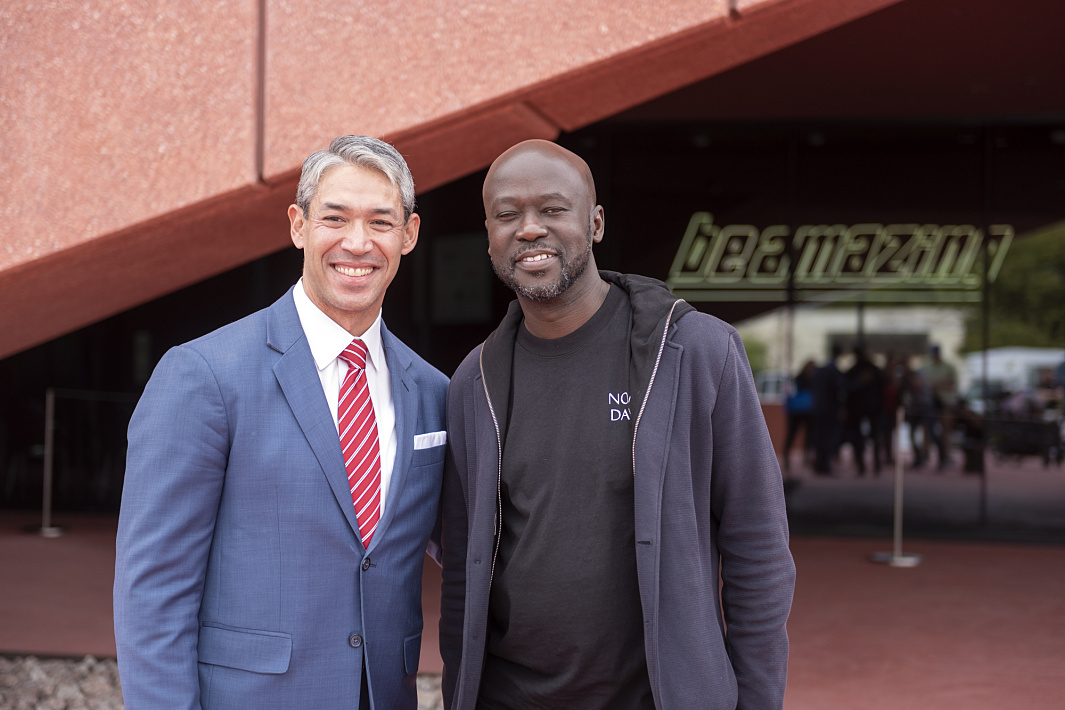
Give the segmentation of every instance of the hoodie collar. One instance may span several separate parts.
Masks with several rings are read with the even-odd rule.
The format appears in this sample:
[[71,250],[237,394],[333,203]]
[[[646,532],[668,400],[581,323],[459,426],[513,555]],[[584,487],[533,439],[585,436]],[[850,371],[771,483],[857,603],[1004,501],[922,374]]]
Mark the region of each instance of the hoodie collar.
[[[663,282],[647,277],[601,270],[599,274],[604,280],[625,290],[629,295],[632,313],[631,347],[632,355],[631,374],[635,399],[641,402],[652,373],[668,318],[672,327],[682,316],[696,309],[672,294]],[[509,419],[514,348],[518,330],[525,319],[518,300],[513,300],[510,304],[506,315],[496,330],[491,333],[482,346],[481,356],[481,369],[485,386],[500,425],[504,430]]]

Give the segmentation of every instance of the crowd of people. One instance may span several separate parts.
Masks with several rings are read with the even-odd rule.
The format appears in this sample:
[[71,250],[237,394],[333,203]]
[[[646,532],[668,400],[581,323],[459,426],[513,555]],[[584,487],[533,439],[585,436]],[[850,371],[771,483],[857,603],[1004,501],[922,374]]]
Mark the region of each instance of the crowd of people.
[[786,401],[787,431],[782,460],[786,470],[790,468],[790,453],[801,430],[805,435],[803,461],[811,466],[815,475],[830,475],[838,464],[840,451],[845,444],[850,446],[857,475],[864,476],[870,467],[873,475],[879,475],[883,466],[894,464],[895,449],[893,439],[901,407],[909,432],[913,468],[922,468],[934,460],[937,470],[946,470],[956,465],[952,448],[953,433],[959,426],[968,431],[979,426],[979,421],[958,397],[958,377],[954,366],[943,360],[939,346],[932,346],[923,367],[913,368],[908,358],[888,353],[883,367],[877,365],[861,345],[853,348],[850,366],[842,370],[839,363],[844,354],[843,348],[835,343],[826,362],[819,367],[812,359],[805,362],[794,379]]

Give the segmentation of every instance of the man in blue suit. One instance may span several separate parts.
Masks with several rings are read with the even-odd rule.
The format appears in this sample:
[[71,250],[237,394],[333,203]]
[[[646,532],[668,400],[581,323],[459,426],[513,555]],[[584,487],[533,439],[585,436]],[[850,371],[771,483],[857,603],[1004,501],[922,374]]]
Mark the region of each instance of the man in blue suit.
[[445,444],[446,378],[388,332],[381,320],[381,304],[403,256],[415,247],[419,229],[412,178],[402,156],[390,146],[373,138],[345,136],[305,160],[296,200],[289,210],[293,243],[304,252],[303,278],[273,306],[167,352],[156,369],[130,422],[128,458],[119,526],[114,601],[118,658],[126,708],[145,708],[339,708],[414,709],[422,627],[421,580],[423,557],[436,521]]

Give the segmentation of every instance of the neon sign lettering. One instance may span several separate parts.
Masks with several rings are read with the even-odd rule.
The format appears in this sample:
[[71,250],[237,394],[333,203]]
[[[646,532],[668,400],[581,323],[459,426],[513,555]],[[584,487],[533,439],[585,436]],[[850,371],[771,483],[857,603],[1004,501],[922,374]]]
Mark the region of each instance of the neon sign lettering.
[[[906,224],[802,225],[791,235],[785,224],[760,228],[750,225],[716,225],[710,212],[693,213],[673,262],[667,282],[674,292],[690,301],[747,300],[786,301],[790,260],[787,241],[791,238],[796,301],[824,301],[856,296],[872,301],[979,301],[983,275],[980,253],[986,236],[973,225]],[[1015,233],[1011,225],[990,225],[986,247],[989,255],[988,280],[994,282]]]

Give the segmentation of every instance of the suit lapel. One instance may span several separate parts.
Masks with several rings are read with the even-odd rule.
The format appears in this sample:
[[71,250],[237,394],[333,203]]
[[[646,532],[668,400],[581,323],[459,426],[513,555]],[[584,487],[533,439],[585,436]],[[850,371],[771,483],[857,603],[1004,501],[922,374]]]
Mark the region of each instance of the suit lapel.
[[371,551],[387,533],[387,529],[394,516],[405,485],[413,455],[413,441],[417,420],[418,388],[410,373],[411,360],[400,356],[394,344],[394,337],[387,330],[382,321],[381,330],[382,339],[389,371],[395,416],[397,447],[383,516],[371,541],[370,547]]
[[268,323],[268,345],[282,354],[272,368],[290,408],[320,465],[348,523],[358,539],[358,525],[355,515],[338,436],[307,341],[298,317],[290,291],[271,307]]

